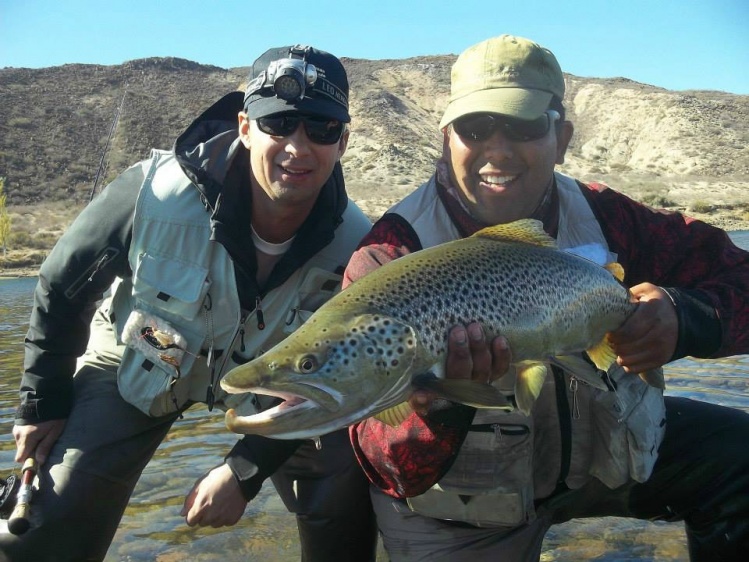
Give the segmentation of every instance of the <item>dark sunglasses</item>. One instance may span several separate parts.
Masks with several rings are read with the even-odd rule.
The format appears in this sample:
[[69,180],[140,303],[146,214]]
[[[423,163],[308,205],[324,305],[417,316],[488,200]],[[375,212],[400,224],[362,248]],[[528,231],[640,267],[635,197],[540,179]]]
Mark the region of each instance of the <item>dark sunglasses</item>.
[[464,140],[479,142],[487,140],[499,130],[505,138],[511,141],[526,142],[541,139],[547,135],[553,123],[560,118],[560,114],[553,110],[548,110],[539,118],[532,120],[524,120],[491,113],[478,113],[466,115],[454,121],[452,125],[455,132]]
[[303,123],[307,136],[312,142],[322,145],[331,145],[337,143],[341,138],[344,128],[344,123],[338,120],[319,116],[308,115],[297,113],[287,113],[285,114],[277,114],[261,117],[256,120],[258,127],[262,132],[272,136],[287,137],[296,131],[300,123]]

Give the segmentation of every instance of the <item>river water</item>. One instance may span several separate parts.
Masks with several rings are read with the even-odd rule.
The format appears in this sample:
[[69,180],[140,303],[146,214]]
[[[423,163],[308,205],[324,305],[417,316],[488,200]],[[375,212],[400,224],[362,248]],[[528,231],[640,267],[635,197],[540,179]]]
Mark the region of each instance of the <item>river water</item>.
[[[197,562],[291,562],[299,560],[299,549],[294,519],[285,509],[270,484],[250,503],[238,526],[223,529],[189,528],[179,514],[184,496],[198,477],[220,462],[236,438],[225,429],[221,413],[208,413],[201,405],[190,410],[177,422],[143,473],[105,561],[152,562],[179,562],[189,560]],[[681,523],[651,523],[619,518],[596,518],[574,521],[554,527],[545,538],[542,561],[576,562],[593,559],[606,562],[639,561],[688,561],[684,533]],[[36,278],[0,279],[0,477],[19,472],[14,462],[14,444],[11,432],[23,359],[23,344]],[[667,366],[667,394],[693,398],[749,411],[749,355],[709,361],[684,359]],[[749,250],[749,231],[730,233],[738,245]],[[380,548],[377,562],[387,562],[387,557]]]

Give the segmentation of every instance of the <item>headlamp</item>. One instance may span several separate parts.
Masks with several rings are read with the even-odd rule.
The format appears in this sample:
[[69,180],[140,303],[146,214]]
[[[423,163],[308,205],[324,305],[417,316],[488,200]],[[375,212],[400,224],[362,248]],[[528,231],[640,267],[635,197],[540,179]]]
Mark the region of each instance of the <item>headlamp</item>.
[[318,74],[315,66],[305,60],[310,48],[297,45],[290,49],[290,57],[273,61],[269,65],[267,70],[263,72],[248,86],[246,96],[256,93],[261,90],[270,88],[278,98],[288,101],[304,100],[306,88],[315,84]]

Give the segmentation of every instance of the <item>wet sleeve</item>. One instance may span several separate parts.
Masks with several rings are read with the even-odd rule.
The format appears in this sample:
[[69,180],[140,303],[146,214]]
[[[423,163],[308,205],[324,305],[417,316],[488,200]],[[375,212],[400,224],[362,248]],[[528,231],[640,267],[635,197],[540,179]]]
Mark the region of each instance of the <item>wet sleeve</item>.
[[225,460],[238,482],[244,498],[249,502],[255,497],[260,490],[264,481],[274,473],[287,459],[291,457],[301,444],[302,440],[287,440],[275,439],[254,435],[247,435],[238,441],[226,457]]
[[127,257],[132,228],[132,218],[139,187],[142,181],[141,166],[135,166],[128,169],[103,190],[80,214],[59,240],[40,269],[38,282],[35,289],[28,331],[25,340],[24,370],[20,387],[20,405],[16,413],[16,423],[20,425],[67,417],[72,406],[72,380],[77,358],[84,353],[89,337],[89,324],[98,302],[117,276],[125,277],[130,275]]

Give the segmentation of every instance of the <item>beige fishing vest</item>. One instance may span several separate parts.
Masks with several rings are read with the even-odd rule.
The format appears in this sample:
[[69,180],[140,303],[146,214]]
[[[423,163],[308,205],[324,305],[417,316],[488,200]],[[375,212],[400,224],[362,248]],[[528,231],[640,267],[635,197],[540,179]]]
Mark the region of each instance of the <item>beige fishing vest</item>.
[[[119,362],[118,385],[123,398],[147,414],[157,416],[173,412],[191,401],[205,402],[211,381],[217,406],[239,408],[240,414],[247,415],[264,407],[252,394],[226,395],[217,382],[232,368],[262,353],[293,332],[320,306],[340,290],[341,272],[360,240],[370,229],[371,223],[355,204],[350,201],[333,241],[304,264],[280,286],[267,293],[261,300],[264,324],[261,330],[256,309],[243,313],[239,302],[232,260],[222,245],[210,240],[210,217],[190,182],[171,153],[155,150],[150,160],[143,163],[145,176],[137,202],[129,259],[133,277],[115,282],[112,298],[105,301],[93,325],[87,357],[106,357]],[[163,325],[165,330],[179,334],[185,350],[177,365],[160,359],[133,338],[125,345],[127,321],[146,317],[145,323]]]
[[[564,483],[572,489],[578,488],[594,476],[613,489],[632,479],[643,482],[650,476],[665,429],[662,423],[665,413],[662,391],[646,384],[638,377],[616,368],[609,372],[618,385],[615,393],[598,390],[564,373],[548,376],[530,417],[517,412],[479,410],[453,465],[441,480],[425,493],[407,500],[412,510],[428,517],[466,522],[478,526],[516,526],[535,519],[534,500],[549,496],[557,486],[563,461],[560,415],[571,428],[569,463]],[[563,249],[596,244],[608,261],[616,261],[616,255],[611,253],[599,225],[574,179],[557,173],[556,180],[561,206],[558,245]],[[414,228],[425,248],[460,237],[440,199],[433,178],[389,211],[403,216]],[[510,373],[495,384],[510,394],[514,386],[514,375]]]

